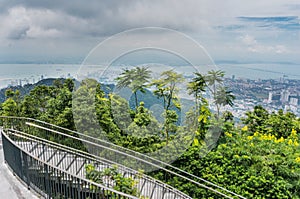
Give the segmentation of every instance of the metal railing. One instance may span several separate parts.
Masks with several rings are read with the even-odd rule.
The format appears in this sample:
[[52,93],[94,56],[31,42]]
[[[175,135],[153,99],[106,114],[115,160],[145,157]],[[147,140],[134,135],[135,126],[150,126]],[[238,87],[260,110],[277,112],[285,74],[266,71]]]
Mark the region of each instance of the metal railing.
[[[184,171],[166,163],[159,161],[148,156],[119,146],[109,142],[102,140],[80,133],[34,119],[15,117],[0,117],[3,121],[3,126],[14,128],[28,135],[35,136],[34,139],[38,138],[46,140],[60,141],[55,144],[63,145],[77,151],[76,152],[104,161],[109,162],[109,164],[115,164],[128,169],[131,168],[132,172],[137,172],[138,169],[147,167],[155,170],[162,171],[164,176],[158,179],[166,182],[170,179],[175,179],[180,178],[182,182],[191,183],[197,188],[203,189],[209,192],[214,193],[216,197],[221,196],[227,198],[245,198],[241,196],[221,187],[206,180]],[[197,198],[201,197],[201,195],[192,195],[192,197]],[[162,186],[168,186],[162,183],[161,183]],[[172,190],[172,187],[167,187],[171,190]],[[175,189],[178,193],[181,193]],[[148,177],[149,179],[153,179]]]
[[[97,170],[102,171],[107,168],[110,168],[117,164],[119,173],[128,178],[136,179],[137,183],[136,187],[138,191],[138,196],[149,198],[175,198],[179,199],[190,198],[190,197],[173,188],[172,187],[145,175],[141,175],[136,171],[125,167],[114,162],[109,161],[88,153],[57,143],[14,129],[8,128],[4,128],[2,133],[4,137],[10,140],[15,145],[24,152],[29,153],[33,157],[48,164],[50,168],[52,166],[66,172],[70,175],[84,179],[86,174],[85,165],[93,165]],[[65,193],[64,191],[60,194],[61,190],[54,186],[50,190],[45,186],[47,188],[41,188],[39,192],[43,192],[46,191],[46,196],[51,197],[55,193],[54,195],[61,194],[65,197],[69,197],[70,194],[66,195],[67,193],[72,192],[72,198],[77,198],[77,197],[73,192],[75,190],[69,190]],[[34,168],[36,173],[42,172],[43,174],[50,173],[50,179],[63,179],[67,177],[61,177],[61,174],[53,173],[52,169],[49,168],[46,170],[39,166],[33,166],[29,168]],[[26,175],[20,172],[27,168],[26,164],[23,168],[13,169],[22,180],[27,181]],[[103,182],[104,187],[113,188],[114,180],[109,178],[104,184]],[[7,161],[10,166],[12,162],[23,162],[23,160]],[[43,178],[43,181],[49,181],[49,178]],[[5,154],[5,156],[12,157],[12,154]],[[108,196],[102,197],[102,194],[100,198],[111,198]],[[15,126],[15,122],[12,128],[21,127],[19,126]],[[7,145],[6,143],[4,146],[6,152]],[[86,193],[83,197],[78,197],[81,198],[86,198]],[[74,180],[68,183],[74,184]],[[52,181],[47,183],[53,185]],[[44,184],[36,183],[40,186]],[[35,189],[40,187],[33,186]],[[121,189],[120,192],[126,191]],[[37,180],[29,180],[31,182]],[[66,180],[70,179],[68,176]],[[3,125],[7,127],[7,124]],[[126,198],[125,196],[120,198]]]
[[12,136],[13,134],[2,131],[2,138],[5,161],[13,172],[16,175],[25,183],[27,184],[28,188],[31,188],[45,198],[64,199],[70,198],[74,199],[93,198],[99,198],[110,199],[114,198],[131,199],[136,199],[138,198],[121,192],[97,183],[93,182],[78,175],[75,175],[45,161],[29,153],[16,143],[21,143],[25,141],[24,137],[18,135],[16,136]]

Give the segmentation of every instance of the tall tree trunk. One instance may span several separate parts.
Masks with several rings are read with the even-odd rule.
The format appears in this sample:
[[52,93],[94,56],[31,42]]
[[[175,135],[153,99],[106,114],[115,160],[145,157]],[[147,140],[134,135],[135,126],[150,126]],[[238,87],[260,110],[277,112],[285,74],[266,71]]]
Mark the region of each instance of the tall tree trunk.
[[218,104],[216,104],[217,110],[217,120],[219,120],[220,114],[220,108]]

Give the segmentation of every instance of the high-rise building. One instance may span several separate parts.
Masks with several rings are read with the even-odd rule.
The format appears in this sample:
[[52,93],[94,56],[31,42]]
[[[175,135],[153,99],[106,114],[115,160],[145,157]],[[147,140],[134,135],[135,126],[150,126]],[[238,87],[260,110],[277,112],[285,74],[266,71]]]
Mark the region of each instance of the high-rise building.
[[269,92],[268,101],[268,103],[272,103],[272,101],[273,93],[271,92]]
[[280,101],[283,103],[285,103],[289,101],[290,92],[287,90],[283,90],[281,93],[280,97]]
[[298,104],[298,98],[293,98],[295,97],[291,98],[290,99],[290,104],[294,106],[297,106]]

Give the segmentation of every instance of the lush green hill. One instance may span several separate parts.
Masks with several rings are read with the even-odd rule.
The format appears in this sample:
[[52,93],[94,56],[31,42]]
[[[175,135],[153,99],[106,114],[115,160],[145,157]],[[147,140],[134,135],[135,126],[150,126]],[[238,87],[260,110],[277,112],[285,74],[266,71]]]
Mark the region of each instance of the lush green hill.
[[[3,87],[0,91],[0,103],[3,103],[5,100],[6,99],[5,94],[6,90],[10,89],[10,90],[14,91],[19,90],[20,92],[21,98],[26,95],[28,95],[31,90],[36,87],[40,85],[44,85],[49,86],[53,85],[53,82],[58,79],[54,78],[46,78],[48,79],[44,79],[36,83],[32,84],[26,84],[22,86],[12,86],[4,88]],[[60,78],[59,78],[58,80],[64,80]]]

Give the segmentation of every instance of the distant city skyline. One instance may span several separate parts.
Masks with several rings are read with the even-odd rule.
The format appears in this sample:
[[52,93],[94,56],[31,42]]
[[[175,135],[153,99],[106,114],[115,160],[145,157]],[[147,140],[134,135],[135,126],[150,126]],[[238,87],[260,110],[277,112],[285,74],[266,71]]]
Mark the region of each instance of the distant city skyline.
[[[80,63],[92,48],[100,42],[117,33],[133,28],[138,28],[152,26],[172,29],[183,33],[192,38],[204,47],[214,60],[218,62],[259,63],[263,62],[270,63],[287,63],[300,65],[300,49],[299,45],[300,37],[300,3],[296,0],[275,0],[269,1],[265,0],[243,1],[234,0],[220,1],[193,0],[185,1],[170,1],[166,0],[160,1],[101,1],[94,0],[87,2],[78,0],[70,1],[25,1],[14,0],[0,2],[0,63]],[[168,35],[161,35],[162,38],[171,39]],[[126,42],[120,42],[119,46],[126,45]],[[174,45],[182,45],[176,41]]]

